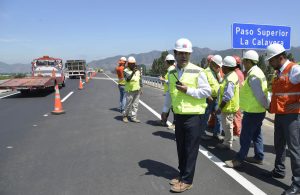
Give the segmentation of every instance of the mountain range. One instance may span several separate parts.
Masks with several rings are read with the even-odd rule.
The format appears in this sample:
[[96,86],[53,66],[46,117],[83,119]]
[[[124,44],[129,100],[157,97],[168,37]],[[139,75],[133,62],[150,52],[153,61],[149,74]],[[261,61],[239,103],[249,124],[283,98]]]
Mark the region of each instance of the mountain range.
[[[191,56],[191,62],[195,64],[200,64],[202,59],[202,58],[206,58],[209,54],[218,54],[224,57],[228,55],[235,55],[242,56],[242,50],[231,49],[223,50],[214,50],[207,48],[205,48],[193,47],[193,52]],[[160,57],[162,51],[150,51],[152,52],[136,54],[124,55],[126,57],[133,56],[135,57],[138,64],[145,64],[148,68],[149,66],[150,69],[154,59]],[[101,68],[108,70],[113,70],[117,65],[118,60],[123,56],[119,55],[117,56],[116,56],[99,60],[92,61],[88,64],[92,67],[96,67]],[[292,53],[294,57],[296,60],[300,61],[300,46],[298,47],[292,47],[288,52],[288,53]],[[265,50],[260,50],[258,51],[259,55],[263,55],[265,54]],[[174,54],[172,50],[167,51],[172,54]]]
[[[231,49],[223,50],[214,50],[206,48],[193,47],[193,52],[191,56],[191,62],[199,65],[203,57],[207,57],[207,55],[212,54],[218,54],[224,57],[228,55],[235,55],[242,56],[242,50]],[[150,69],[154,59],[160,57],[162,51],[154,50],[146,53],[133,54],[125,55],[124,56],[128,58],[130,56],[134,56],[138,64],[144,64]],[[102,68],[106,70],[112,70],[116,67],[118,60],[124,55],[118,55],[117,56],[109,57],[104,59],[96,60],[92,61],[88,63],[90,67],[98,68]],[[0,73],[22,73],[26,72],[26,73],[31,71],[31,64],[8,64],[0,61]],[[293,47],[287,52],[293,54],[294,58],[300,62],[300,46],[298,47]],[[262,56],[266,51],[262,50],[257,52]],[[173,54],[173,50],[168,50],[169,53]]]

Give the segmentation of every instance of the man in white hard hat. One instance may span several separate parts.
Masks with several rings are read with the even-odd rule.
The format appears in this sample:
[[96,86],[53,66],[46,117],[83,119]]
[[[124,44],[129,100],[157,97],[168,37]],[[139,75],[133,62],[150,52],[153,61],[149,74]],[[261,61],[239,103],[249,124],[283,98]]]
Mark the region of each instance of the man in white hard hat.
[[[168,76],[170,71],[175,69],[175,59],[173,55],[172,54],[168,54],[165,59],[165,68],[167,68],[167,72],[164,77],[160,77],[160,80],[164,82],[164,93],[165,93],[169,90],[168,87]],[[161,117],[161,122],[163,126],[167,126],[167,119],[169,115],[171,108],[167,113],[167,118],[164,119],[164,121]],[[173,116],[173,121],[172,125],[168,126],[168,129],[173,130],[175,130],[175,116]]]
[[232,148],[233,136],[233,123],[234,117],[239,108],[239,82],[238,77],[235,71],[236,66],[237,66],[235,58],[231,56],[226,56],[223,61],[222,69],[225,75],[223,80],[220,86],[218,98],[219,103],[219,107],[217,113],[217,114],[221,113],[222,127],[225,133],[225,135],[223,143],[219,143],[216,147],[220,149],[228,150]]
[[[243,57],[242,62],[247,73],[246,80],[242,84],[240,88],[240,109],[243,110],[242,127],[240,138],[240,149],[233,160],[226,161],[227,166],[232,168],[239,167],[245,159],[248,163],[263,164],[264,153],[263,146],[263,137],[261,131],[261,126],[262,126],[266,111],[269,107],[268,94],[268,90],[267,81],[265,76],[263,72],[257,65],[259,58],[259,56],[257,52],[253,50],[249,50],[244,53]],[[247,157],[248,152],[251,144],[251,140],[253,142],[255,157]]]
[[126,99],[126,103],[125,108],[123,112],[123,122],[127,123],[128,121],[128,117],[130,117],[131,121],[136,123],[140,123],[140,119],[139,121],[136,116],[137,114],[139,102],[139,98],[141,93],[142,83],[140,70],[137,68],[136,61],[134,57],[130,56],[128,59],[128,63],[127,61],[128,66],[124,71],[125,83]]
[[176,192],[182,192],[191,188],[192,188],[193,181],[200,140],[200,136],[201,128],[203,128],[203,119],[206,107],[206,98],[211,95],[211,90],[203,69],[195,65],[190,62],[190,56],[192,52],[192,44],[188,39],[182,38],[176,41],[174,50],[175,58],[177,63],[175,69],[169,72],[169,76],[168,80],[169,90],[166,94],[164,107],[163,109],[162,118],[167,118],[167,112],[172,106],[176,117],[175,132],[177,149],[179,164],[179,175],[170,181],[171,186],[171,191]]
[[118,78],[118,86],[120,94],[119,107],[121,114],[123,111],[126,103],[125,92],[125,85],[124,72],[123,74],[125,67],[126,61],[127,61],[126,57],[121,57],[118,62],[119,65],[116,67],[116,71]]
[[272,177],[279,178],[285,178],[285,168],[286,146],[288,146],[290,154],[292,174],[293,174],[291,187],[282,193],[285,195],[296,194],[300,194],[300,66],[288,60],[284,47],[280,44],[272,44],[267,47],[267,55],[266,59],[269,63],[276,71],[277,77],[273,79],[272,86],[272,94],[270,108],[270,113],[275,113],[274,128],[274,145],[276,154],[275,167],[271,173]]
[[204,121],[206,121],[204,130],[205,130],[207,129],[209,116],[211,115],[211,117],[215,117],[215,122],[213,130],[213,137],[206,135],[205,131],[203,133],[201,136],[202,141],[203,140],[210,140],[211,138],[215,138],[220,141],[222,140],[221,133],[221,118],[220,114],[216,115],[216,112],[218,108],[218,102],[217,100],[220,83],[222,80],[220,73],[221,68],[223,63],[222,62],[222,57],[219,55],[215,55],[210,58],[210,62],[208,67],[205,70],[206,76],[207,74],[208,81],[210,85],[212,93],[210,97],[207,98],[207,103],[208,105],[206,109]]

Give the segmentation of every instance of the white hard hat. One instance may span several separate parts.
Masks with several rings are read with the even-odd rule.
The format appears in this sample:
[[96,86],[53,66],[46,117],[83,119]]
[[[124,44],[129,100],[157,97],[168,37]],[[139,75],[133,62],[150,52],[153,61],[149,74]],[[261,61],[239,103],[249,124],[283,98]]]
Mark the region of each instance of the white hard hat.
[[128,57],[128,63],[136,63],[136,61],[134,57],[133,56],[129,56],[131,57]]
[[125,58],[124,56],[120,58],[120,60],[126,62],[127,61],[126,56]]
[[181,38],[176,41],[174,50],[181,52],[185,52],[192,53],[193,49],[192,51],[192,44],[188,39],[184,38]]
[[253,50],[250,50],[246,51],[243,55],[243,59],[247,59],[257,61],[259,61],[259,56],[257,52]]
[[219,55],[214,55],[211,59],[211,61],[215,62],[218,66],[222,67],[223,63],[222,62],[222,57]]
[[223,66],[230,67],[236,67],[237,65],[235,58],[231,56],[226,56],[223,61]]
[[165,61],[175,61],[175,59],[173,55],[172,54],[168,54],[165,59]]
[[276,43],[272,44],[267,47],[267,55],[266,60],[270,60],[273,57],[284,52],[285,52],[285,50],[283,46],[283,45]]

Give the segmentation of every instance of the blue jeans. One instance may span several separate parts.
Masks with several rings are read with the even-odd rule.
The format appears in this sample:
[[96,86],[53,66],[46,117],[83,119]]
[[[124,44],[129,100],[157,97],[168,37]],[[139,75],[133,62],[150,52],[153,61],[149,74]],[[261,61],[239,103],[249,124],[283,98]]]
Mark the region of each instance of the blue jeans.
[[242,128],[240,138],[240,149],[236,156],[236,159],[242,161],[246,158],[250,147],[251,141],[253,141],[254,147],[254,151],[255,155],[254,158],[258,160],[263,160],[264,156],[263,145],[263,139],[262,135],[261,130],[262,123],[265,117],[265,112],[261,113],[252,113],[244,112],[243,118],[242,121]]
[[120,111],[122,112],[124,110],[126,102],[125,93],[125,86],[123,85],[118,85],[119,90],[120,94],[120,98],[119,100],[120,104],[119,102],[120,106]]
[[[204,117],[204,121],[207,121],[204,123],[205,127],[203,128],[203,132],[201,132],[201,135],[205,134],[204,130],[205,131],[207,129],[208,125],[208,121],[210,114],[218,109],[218,103],[217,98],[214,98],[212,102],[209,103],[207,102],[208,105],[207,106]],[[221,123],[221,117],[220,115],[216,115],[215,125],[213,131],[213,135],[215,136],[220,135],[222,130]]]

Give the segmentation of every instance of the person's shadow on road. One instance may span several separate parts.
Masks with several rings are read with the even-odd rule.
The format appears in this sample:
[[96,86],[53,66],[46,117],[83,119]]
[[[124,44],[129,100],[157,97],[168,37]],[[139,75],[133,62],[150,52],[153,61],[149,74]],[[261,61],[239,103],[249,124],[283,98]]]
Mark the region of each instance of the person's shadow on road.
[[175,139],[175,134],[171,132],[161,131],[158,131],[151,133],[156,136],[159,136],[166,139],[169,139],[174,141]]
[[172,179],[178,175],[179,175],[178,171],[174,168],[170,166],[160,162],[153,160],[147,159],[139,162],[139,166],[142,168],[147,169],[147,171],[142,175],[153,175],[158,177],[162,177],[168,179],[168,180]]

